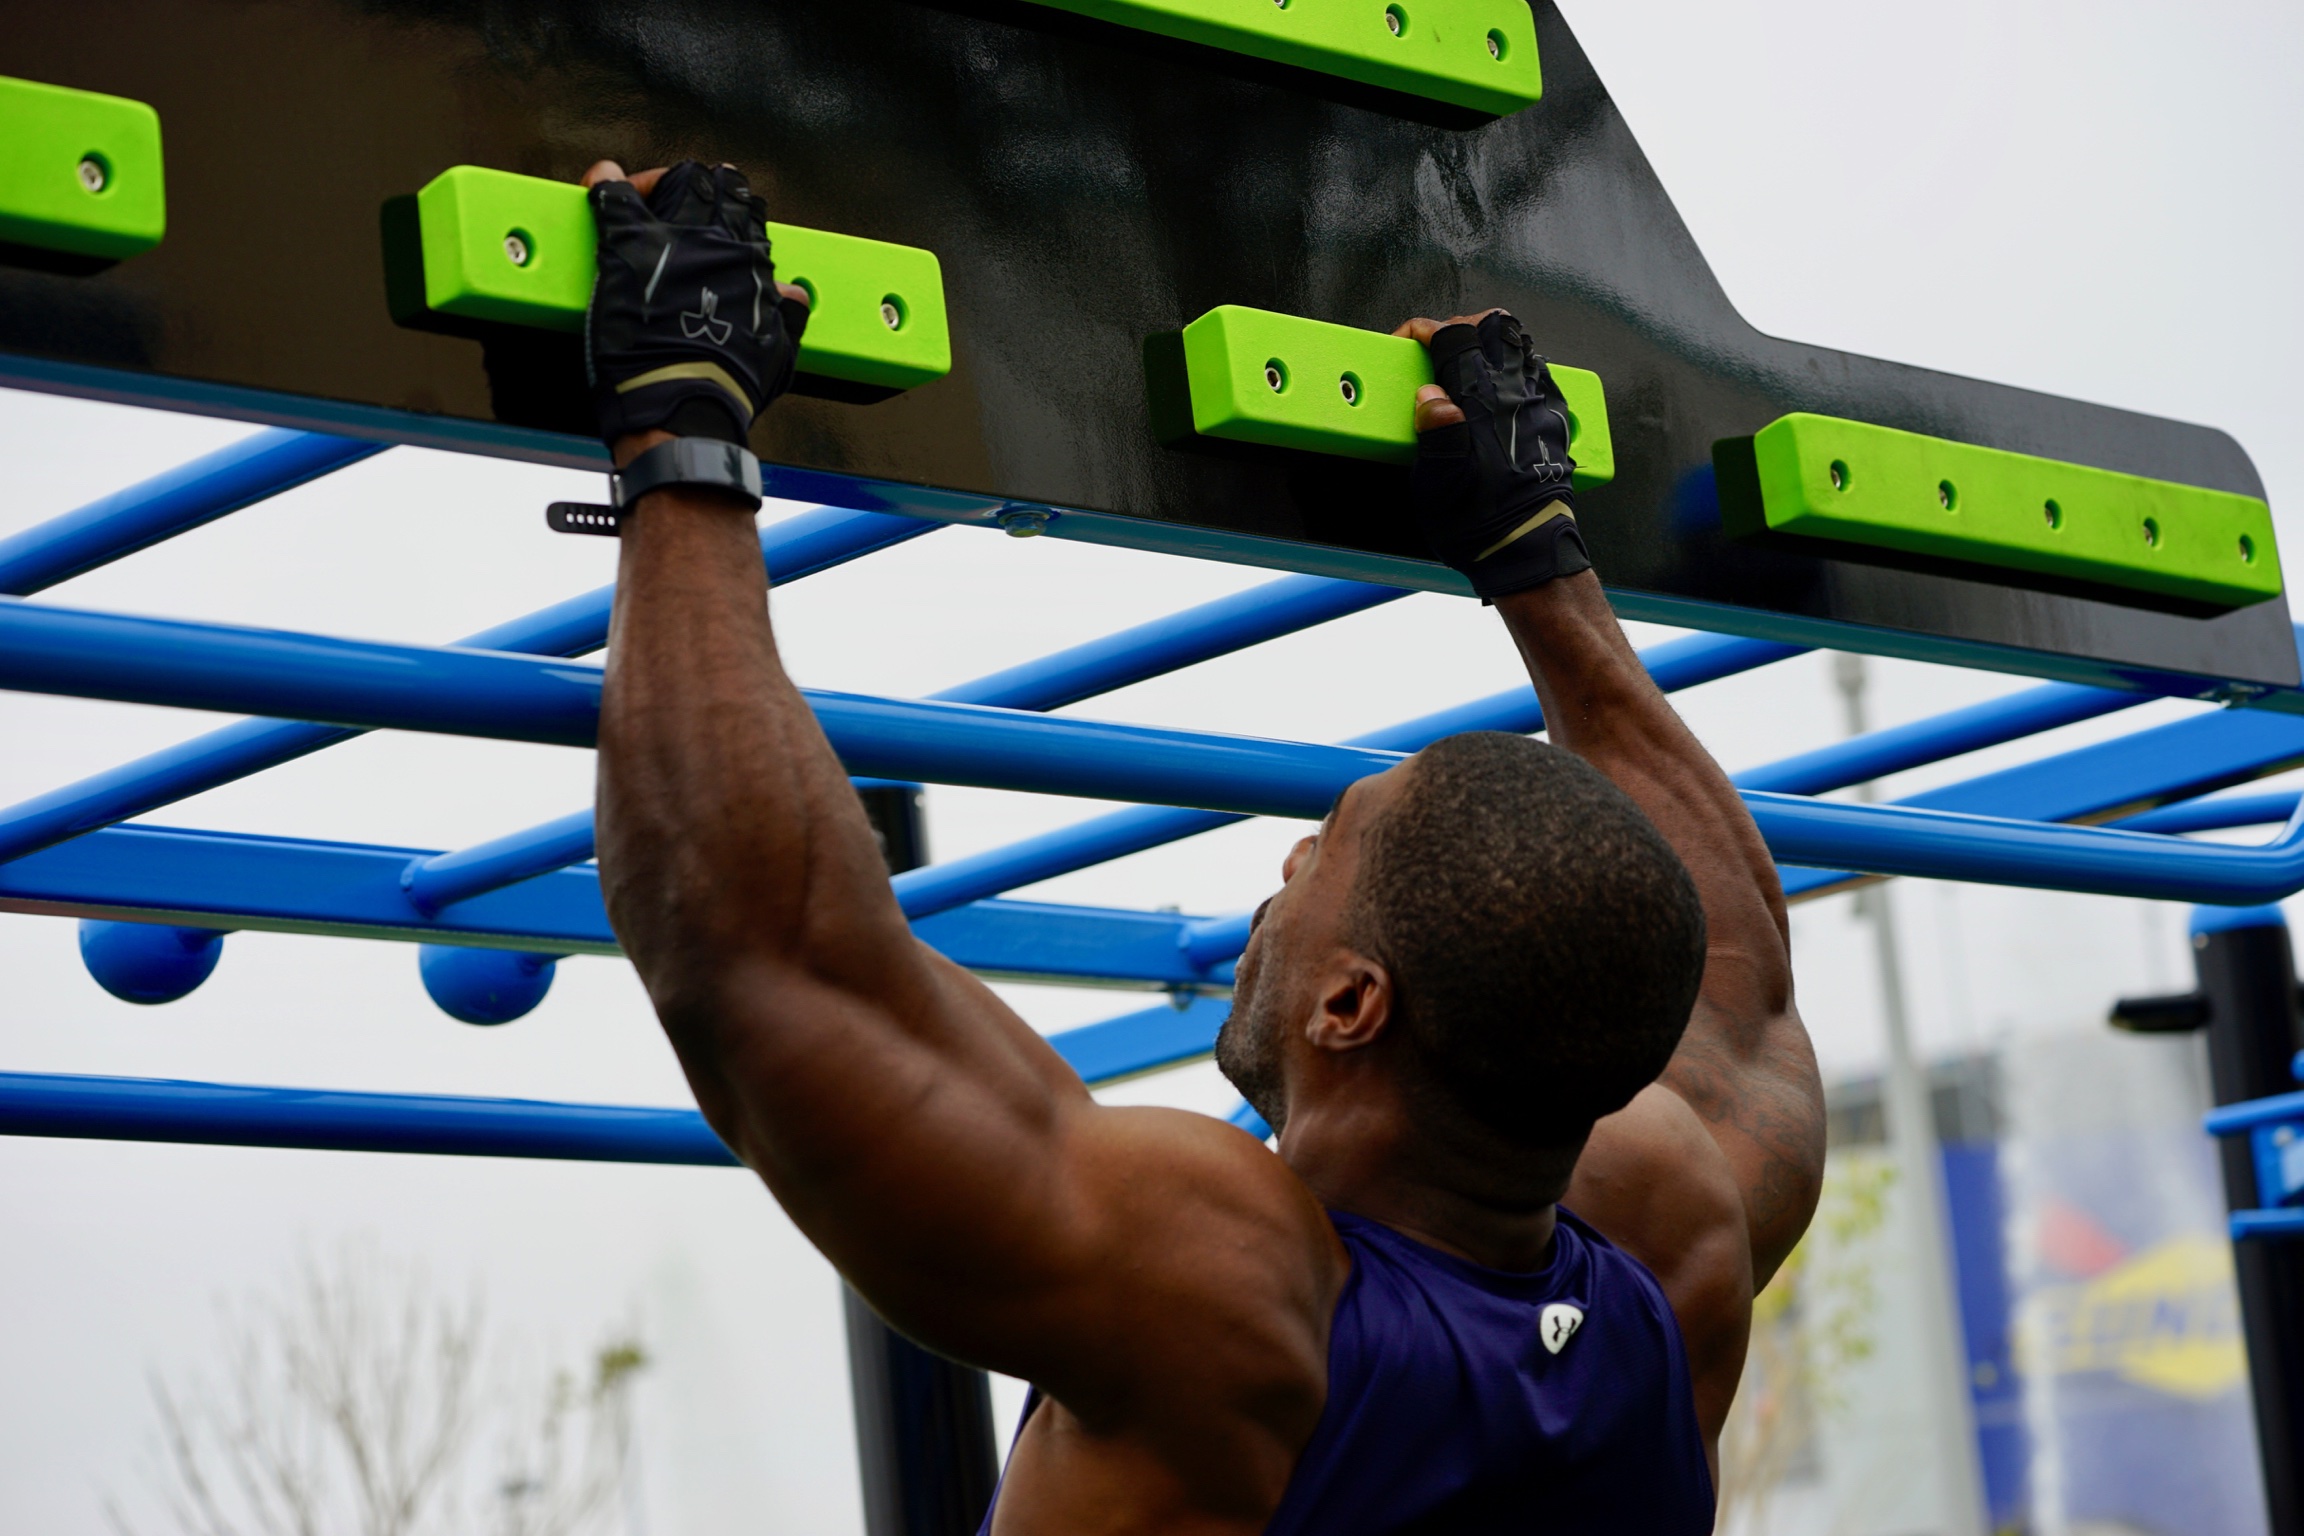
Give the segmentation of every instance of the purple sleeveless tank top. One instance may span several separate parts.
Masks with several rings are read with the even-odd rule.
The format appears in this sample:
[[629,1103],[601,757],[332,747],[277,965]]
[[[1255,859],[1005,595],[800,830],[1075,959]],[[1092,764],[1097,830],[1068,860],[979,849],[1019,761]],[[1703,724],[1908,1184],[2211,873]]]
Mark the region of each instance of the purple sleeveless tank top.
[[1715,1500],[1678,1325],[1654,1277],[1638,1262],[1563,1209],[1550,1260],[1535,1273],[1500,1272],[1433,1249],[1378,1223],[1338,1211],[1330,1216],[1353,1265],[1332,1321],[1328,1400],[1265,1536],[1625,1536],[1710,1536]]

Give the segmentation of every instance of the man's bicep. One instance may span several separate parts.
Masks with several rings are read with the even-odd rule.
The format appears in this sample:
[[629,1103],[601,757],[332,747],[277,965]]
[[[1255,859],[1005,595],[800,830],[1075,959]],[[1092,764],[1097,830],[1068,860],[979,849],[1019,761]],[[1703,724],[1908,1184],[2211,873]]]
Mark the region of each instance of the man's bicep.
[[1694,1383],[1700,1420],[1708,1437],[1717,1436],[1741,1375],[1755,1285],[1744,1203],[1732,1168],[1722,1149],[1684,1101],[1666,1087],[1650,1086],[1629,1107],[1597,1123],[1562,1203],[1649,1269],[1659,1282],[1680,1326]]
[[1057,1053],[981,982],[927,950],[918,977],[891,976],[869,993],[787,975],[747,1004],[772,1014],[809,1009],[834,1026],[805,1060],[777,1047],[772,1027],[737,1031],[751,1045],[721,1057],[730,1090],[744,1101],[734,1128],[740,1150],[804,1231],[889,1322],[941,1352],[1042,1383],[1087,1418],[1099,1400],[1179,1346],[1178,1323],[1214,1320],[1246,1339],[1301,1339],[1305,1297],[1319,1294],[1321,1255],[1336,1241],[1311,1193],[1261,1143],[1216,1119],[1180,1111],[1100,1108]]
[[1757,1285],[1764,1286],[1804,1234],[1820,1192],[1825,1152],[1825,1111],[1820,1077],[1809,1037],[1788,1000],[1778,1012],[1731,1027],[1699,1027],[1718,1006],[1708,998],[1658,1082],[1685,1103],[1722,1154],[1743,1203]]

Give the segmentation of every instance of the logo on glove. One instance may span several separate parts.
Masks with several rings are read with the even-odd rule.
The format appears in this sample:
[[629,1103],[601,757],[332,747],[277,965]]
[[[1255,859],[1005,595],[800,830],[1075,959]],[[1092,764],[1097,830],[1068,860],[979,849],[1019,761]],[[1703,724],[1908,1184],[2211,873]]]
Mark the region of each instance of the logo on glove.
[[700,289],[700,305],[698,310],[682,312],[679,317],[683,336],[691,340],[701,338],[707,339],[715,346],[725,346],[732,331],[731,321],[717,317],[717,293],[709,288]]

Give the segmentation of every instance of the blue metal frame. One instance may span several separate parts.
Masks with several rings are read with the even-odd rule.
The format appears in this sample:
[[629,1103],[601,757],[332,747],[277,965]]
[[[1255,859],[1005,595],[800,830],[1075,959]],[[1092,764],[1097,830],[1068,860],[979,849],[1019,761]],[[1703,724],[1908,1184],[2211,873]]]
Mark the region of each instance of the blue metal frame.
[[[109,614],[0,598],[0,687],[262,715],[0,812],[0,909],[223,928],[263,928],[565,954],[616,952],[599,897],[589,810],[452,853],[117,824],[173,801],[380,727],[587,746],[596,731],[601,671],[572,661],[605,644],[613,588],[602,588],[443,647],[403,646]],[[920,937],[965,966],[998,977],[1166,989],[1177,1001],[1056,1037],[1059,1050],[1092,1082],[1156,1070],[1208,1054],[1249,920],[1001,900],[1018,887],[1256,815],[1317,818],[1347,784],[1455,731],[1542,729],[1534,693],[1520,687],[1328,747],[1105,722],[1047,712],[1422,590],[1457,590],[1454,576],[1428,565],[1056,512],[1052,533],[1272,566],[1312,569],[914,701],[812,691],[811,705],[854,774],[1139,802],[1045,836],[897,876],[893,887]],[[1908,874],[2207,902],[2262,903],[2304,887],[2304,822],[2295,793],[2214,794],[2304,761],[2303,697],[2202,715],[1878,806],[1819,799],[1826,792],[2171,696],[2199,697],[2202,678],[1982,654],[1956,656],[2067,679],[1753,769],[1736,778],[1796,898],[1877,876]],[[0,1131],[653,1161],[728,1161],[697,1118],[681,1112],[0,1075]],[[19,597],[374,454],[377,441],[271,430],[0,543],[0,588]],[[868,508],[804,512],[762,530],[763,559],[783,584],[962,520],[991,525],[1005,509],[981,499],[818,477],[779,485]],[[1642,659],[1667,692],[1799,655],[1809,641],[1877,649],[1835,629],[1732,615],[1782,633],[1698,636],[1657,647]],[[2284,821],[2262,846],[2186,842],[2178,833]],[[558,441],[523,435],[518,456],[570,462]],[[1631,599],[1626,614],[1682,622],[1701,615]]]
[[[928,696],[932,699],[1040,712],[1051,710],[1407,596],[1404,590],[1316,577],[1289,576]],[[410,866],[403,883],[410,900],[427,912],[594,856],[593,812],[588,809],[469,848],[438,855]]]
[[[0,1135],[721,1167],[741,1166],[696,1110],[436,1095],[384,1094],[94,1076],[0,1072]],[[1197,1002],[1182,1012],[1164,1007],[1056,1034],[1048,1042],[1093,1087],[1207,1056],[1224,1007]]]
[[27,596],[377,454],[387,444],[277,429],[262,431],[98,501],[0,541],[0,595]]
[[[2204,1124],[2209,1134],[2220,1137],[2247,1136],[2259,1199],[2265,1207],[2232,1212],[2229,1233],[2236,1240],[2304,1237],[2304,1091],[2223,1106],[2207,1114]],[[2304,1079],[2304,1053],[2296,1062],[2298,1078]]]

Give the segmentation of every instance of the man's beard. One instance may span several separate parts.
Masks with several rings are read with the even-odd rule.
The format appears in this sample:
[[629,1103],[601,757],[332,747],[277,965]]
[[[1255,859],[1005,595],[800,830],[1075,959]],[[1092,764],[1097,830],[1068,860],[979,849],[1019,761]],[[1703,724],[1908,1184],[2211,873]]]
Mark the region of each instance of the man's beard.
[[1221,1071],[1277,1135],[1285,1126],[1285,1103],[1280,1066],[1280,1038],[1273,1010],[1262,1005],[1262,994],[1250,976],[1235,989],[1232,1009],[1219,1029],[1214,1046],[1214,1060]]

